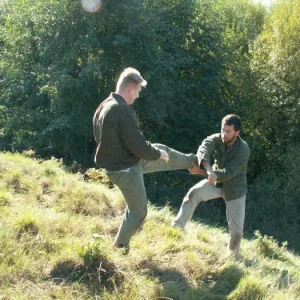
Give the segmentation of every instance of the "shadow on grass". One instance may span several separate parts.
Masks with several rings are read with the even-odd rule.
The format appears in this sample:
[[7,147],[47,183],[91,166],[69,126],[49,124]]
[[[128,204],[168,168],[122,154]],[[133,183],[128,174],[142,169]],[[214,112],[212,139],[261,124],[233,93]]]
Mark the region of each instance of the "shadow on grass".
[[[220,273],[214,274],[204,274],[200,278],[196,278],[193,283],[187,281],[186,277],[180,271],[173,269],[163,269],[155,265],[146,265],[150,272],[150,276],[159,280],[163,287],[163,295],[161,299],[185,300],[187,299],[191,300],[195,299],[208,300],[214,299],[215,300],[225,300],[228,296],[237,286],[240,280],[243,275],[243,271],[238,266],[234,265],[229,266],[221,271]],[[199,288],[195,288],[195,286],[199,286]]]
[[121,284],[124,278],[122,273],[118,272],[116,267],[112,262],[105,260],[101,260],[98,267],[88,267],[82,264],[77,261],[71,259],[67,259],[57,263],[51,271],[50,275],[54,282],[58,284],[65,283],[71,284],[75,282],[81,283],[87,287],[90,291],[92,295],[96,293],[100,293],[105,289],[109,291],[114,290],[115,286]]
[[[184,273],[172,268],[163,268],[151,262],[145,262],[142,267],[148,270],[149,276],[157,280],[161,284],[163,288],[160,299],[184,300],[189,299],[225,300],[230,293],[235,289],[243,275],[242,269],[235,265],[230,265],[219,272],[204,274],[194,279],[190,283]],[[113,291],[116,286],[121,286],[124,280],[124,276],[116,270],[115,266],[109,262],[103,263],[101,267],[97,269],[90,269],[74,260],[70,259],[66,259],[57,263],[52,270],[50,274],[52,280],[58,284],[72,284],[76,282],[85,285],[88,289],[91,296],[99,294],[104,290]]]

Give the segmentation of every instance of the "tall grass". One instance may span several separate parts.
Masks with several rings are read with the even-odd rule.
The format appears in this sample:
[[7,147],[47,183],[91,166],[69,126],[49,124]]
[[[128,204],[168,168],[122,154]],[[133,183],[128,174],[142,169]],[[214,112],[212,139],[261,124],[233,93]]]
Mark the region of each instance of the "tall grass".
[[3,152],[0,156],[0,299],[248,299],[300,299],[300,285],[299,256],[287,251],[286,244],[280,245],[273,237],[261,236],[258,231],[252,240],[242,240],[243,258],[240,262],[228,255],[226,247],[228,236],[227,230],[210,227],[196,222],[190,222],[184,232],[170,226],[175,213],[167,206],[162,208],[154,207],[149,202],[149,213],[142,230],[137,233],[132,240],[130,253],[125,256],[121,250],[113,248],[113,240],[120,224],[125,206],[120,192],[109,183],[102,173],[95,169],[90,170],[87,174],[70,174],[63,166],[62,162],[55,159],[44,161],[35,159],[32,153],[28,156]]

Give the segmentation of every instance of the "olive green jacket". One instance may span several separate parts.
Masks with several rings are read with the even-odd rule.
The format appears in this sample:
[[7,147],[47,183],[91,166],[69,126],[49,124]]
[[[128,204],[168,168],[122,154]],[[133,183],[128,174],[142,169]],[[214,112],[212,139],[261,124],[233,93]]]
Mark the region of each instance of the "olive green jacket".
[[94,136],[97,146],[95,157],[95,161],[97,165],[110,171],[113,171],[126,169],[138,163],[141,158],[148,160],[156,160],[160,158],[160,151],[152,146],[150,142],[147,142],[138,124],[136,114],[132,107],[128,105],[122,97],[115,93],[111,93],[109,97],[101,103],[94,114],[93,123],[93,130]]
[[247,192],[247,167],[250,154],[250,150],[246,142],[239,136],[237,138],[235,143],[230,147],[228,149],[222,141],[220,132],[208,137],[203,141],[198,150],[197,154],[199,165],[201,165],[202,160],[213,162],[213,170],[217,176],[217,180],[215,184],[217,187],[221,187],[224,191],[225,196],[225,200],[234,200],[244,196]]

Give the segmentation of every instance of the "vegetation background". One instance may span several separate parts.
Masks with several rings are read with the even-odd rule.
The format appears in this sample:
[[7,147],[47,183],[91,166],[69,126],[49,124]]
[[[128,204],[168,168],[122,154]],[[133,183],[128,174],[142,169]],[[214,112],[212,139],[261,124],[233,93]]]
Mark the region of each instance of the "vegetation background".
[[[268,191],[272,190],[300,195],[299,172],[300,159],[299,155],[300,65],[300,4],[299,0],[278,0],[268,9],[249,0],[104,0],[100,12],[91,15],[83,11],[78,0],[0,0],[0,149],[4,151],[21,152],[32,148],[38,157],[46,159],[51,157],[62,158],[66,166],[76,162],[84,169],[92,167],[95,145],[92,135],[92,117],[97,105],[115,88],[115,81],[121,71],[129,65],[139,69],[149,84],[135,105],[141,127],[148,141],[164,143],[183,152],[195,152],[204,137],[220,130],[220,121],[227,112],[240,114],[244,124],[242,135],[249,145],[252,153],[249,165],[249,185],[256,187],[250,189],[247,197],[246,234],[253,236],[254,229],[283,241],[287,241],[290,249],[299,250],[300,210],[300,198]],[[147,176],[148,195],[152,203],[179,205],[188,188],[199,179],[179,173],[162,173]],[[221,226],[225,225],[224,208],[221,200],[199,208],[198,217]]]

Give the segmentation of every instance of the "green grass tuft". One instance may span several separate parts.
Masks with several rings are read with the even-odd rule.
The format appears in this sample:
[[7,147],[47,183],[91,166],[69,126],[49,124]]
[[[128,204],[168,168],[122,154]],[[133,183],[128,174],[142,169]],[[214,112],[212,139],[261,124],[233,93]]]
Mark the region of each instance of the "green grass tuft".
[[17,235],[19,238],[22,234],[26,233],[30,235],[36,236],[38,234],[39,230],[39,225],[38,227],[37,222],[32,216],[24,215],[26,216],[21,216],[21,218],[17,219],[16,230]]
[[229,295],[228,300],[261,300],[265,299],[267,292],[266,288],[262,282],[262,281],[252,276],[247,276],[242,278],[237,287],[233,292]]
[[284,261],[288,259],[287,256],[287,242],[284,242],[280,247],[277,241],[271,236],[265,236],[267,235],[262,236],[259,231],[255,231],[255,236],[257,237],[256,242],[256,247],[259,255],[269,258],[273,259],[282,260]]
[[2,206],[6,206],[10,204],[11,197],[11,193],[7,190],[3,190],[5,189],[1,190],[0,191],[0,207]]

